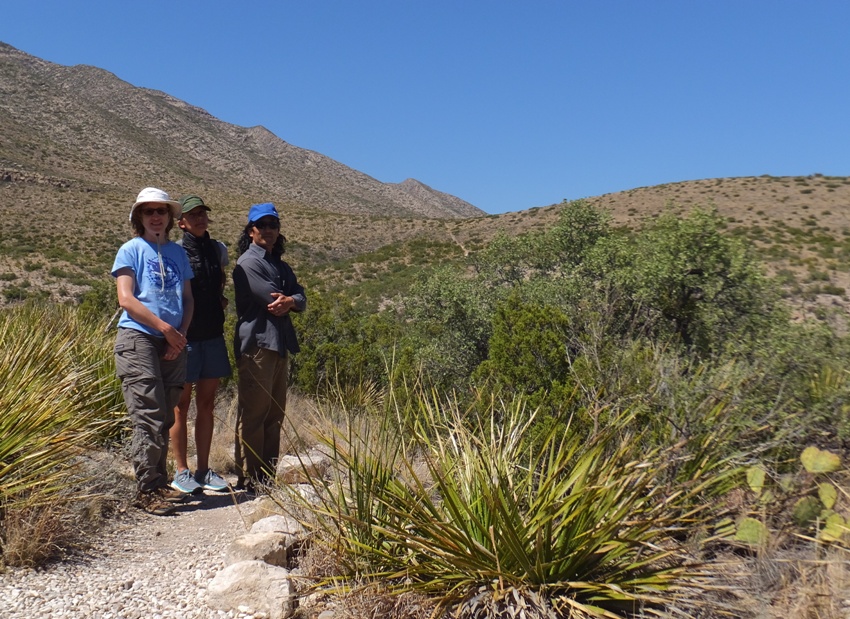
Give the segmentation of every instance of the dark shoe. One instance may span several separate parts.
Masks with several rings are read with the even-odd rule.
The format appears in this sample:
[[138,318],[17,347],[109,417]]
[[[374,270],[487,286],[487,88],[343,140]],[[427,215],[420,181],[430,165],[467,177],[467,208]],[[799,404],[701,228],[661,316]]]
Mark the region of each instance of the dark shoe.
[[235,490],[243,492],[245,497],[253,499],[263,494],[261,486],[251,479],[246,478],[239,481],[236,486]]

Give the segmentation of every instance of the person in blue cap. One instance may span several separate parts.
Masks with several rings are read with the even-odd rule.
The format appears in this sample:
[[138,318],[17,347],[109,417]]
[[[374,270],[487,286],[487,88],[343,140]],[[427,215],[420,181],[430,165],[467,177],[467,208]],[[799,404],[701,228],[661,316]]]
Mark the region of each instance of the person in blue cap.
[[247,224],[238,242],[239,257],[233,275],[237,319],[234,337],[234,350],[238,372],[238,399],[235,450],[235,460],[238,471],[237,488],[255,492],[274,479],[276,464],[279,457],[281,429],[285,413],[290,355],[300,351],[290,312],[303,312],[306,308],[307,302],[304,290],[292,269],[283,259],[285,237],[280,232],[280,217],[273,203],[263,203],[250,206]]

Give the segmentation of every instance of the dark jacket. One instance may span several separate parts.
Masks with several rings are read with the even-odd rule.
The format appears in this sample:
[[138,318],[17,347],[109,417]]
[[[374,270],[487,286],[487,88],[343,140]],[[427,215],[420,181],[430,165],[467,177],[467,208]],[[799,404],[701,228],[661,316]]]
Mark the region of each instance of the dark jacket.
[[222,250],[218,242],[205,233],[203,237],[196,237],[185,230],[180,243],[184,248],[194,274],[191,284],[195,307],[191,323],[187,333],[187,340],[196,341],[212,339],[223,335],[225,316],[222,304],[222,295],[224,283],[221,254]]
[[237,318],[234,340],[234,352],[237,359],[243,354],[254,353],[258,347],[276,351],[282,356],[300,351],[294,327],[289,315],[273,316],[266,307],[275,299],[271,293],[278,292],[293,297],[295,304],[293,311],[305,311],[307,302],[304,292],[290,266],[279,257],[266,251],[252,242],[238,260],[233,272]]

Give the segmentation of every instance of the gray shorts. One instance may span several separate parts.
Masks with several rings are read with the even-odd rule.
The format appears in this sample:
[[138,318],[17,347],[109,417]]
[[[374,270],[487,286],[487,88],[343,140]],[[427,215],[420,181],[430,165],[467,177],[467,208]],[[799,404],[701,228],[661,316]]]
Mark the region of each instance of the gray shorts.
[[209,340],[189,341],[187,345],[188,357],[186,369],[186,383],[194,383],[202,379],[211,379],[227,377],[232,374],[226,345],[223,335]]

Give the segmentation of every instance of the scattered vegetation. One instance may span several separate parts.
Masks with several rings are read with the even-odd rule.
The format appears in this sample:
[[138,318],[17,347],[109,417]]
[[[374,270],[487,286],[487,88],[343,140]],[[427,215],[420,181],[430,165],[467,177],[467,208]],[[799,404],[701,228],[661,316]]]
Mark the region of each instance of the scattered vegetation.
[[687,596],[689,608],[699,603],[696,591],[709,585],[697,568],[698,560],[682,539],[713,524],[722,512],[708,499],[725,486],[734,466],[708,453],[720,444],[716,435],[700,449],[689,449],[684,442],[644,452],[631,412],[622,410],[610,425],[594,434],[550,428],[532,450],[528,441],[538,413],[527,409],[521,399],[506,403],[480,393],[471,410],[462,410],[456,402],[418,391],[401,399],[416,408],[408,411],[390,394],[387,408],[361,411],[336,420],[340,431],[318,437],[336,465],[330,478],[311,478],[318,504],[300,500],[325,554],[340,558],[335,572],[319,580],[317,588],[375,587],[376,582],[395,594],[424,593],[456,617],[496,617],[523,607],[527,617],[624,617],[672,606]]
[[[850,343],[826,312],[817,321],[794,316],[787,293],[844,296],[823,256],[841,263],[847,243],[815,226],[766,222],[750,230],[758,245],[714,209],[669,209],[631,229],[616,226],[607,213],[583,201],[561,204],[557,222],[516,235],[481,236],[479,248],[471,247],[473,235],[454,225],[452,243],[422,233],[421,227],[374,255],[364,250],[337,257],[329,248],[324,270],[315,270],[309,313],[295,318],[303,349],[292,366],[293,382],[301,394],[314,399],[325,417],[292,445],[320,442],[335,461],[331,476],[311,479],[320,503],[301,512],[328,558],[312,575],[323,589],[425,597],[435,609],[464,617],[502,617],[524,607],[526,617],[637,617],[705,606],[706,617],[730,601],[721,595],[729,573],[711,567],[815,548],[819,558],[847,550],[847,441],[850,436]],[[21,514],[87,488],[68,466],[81,452],[118,437],[120,398],[112,368],[111,335],[102,331],[115,310],[111,281],[84,294],[76,310],[49,304],[39,312],[29,305],[4,310],[3,348],[10,351],[4,410],[57,411],[58,426],[41,429],[8,415],[2,442],[18,463],[1,478],[5,560],[38,562],[50,553],[10,551]],[[54,483],[27,485],[18,479],[45,479],[27,448],[40,442],[21,438],[14,431],[59,438]],[[761,259],[778,244],[792,249],[777,259],[796,262],[771,279]],[[810,469],[806,454],[833,454],[839,470]],[[4,294],[22,284],[12,277],[3,283]],[[59,279],[46,262],[35,271]],[[31,379],[44,371],[50,385]]]

